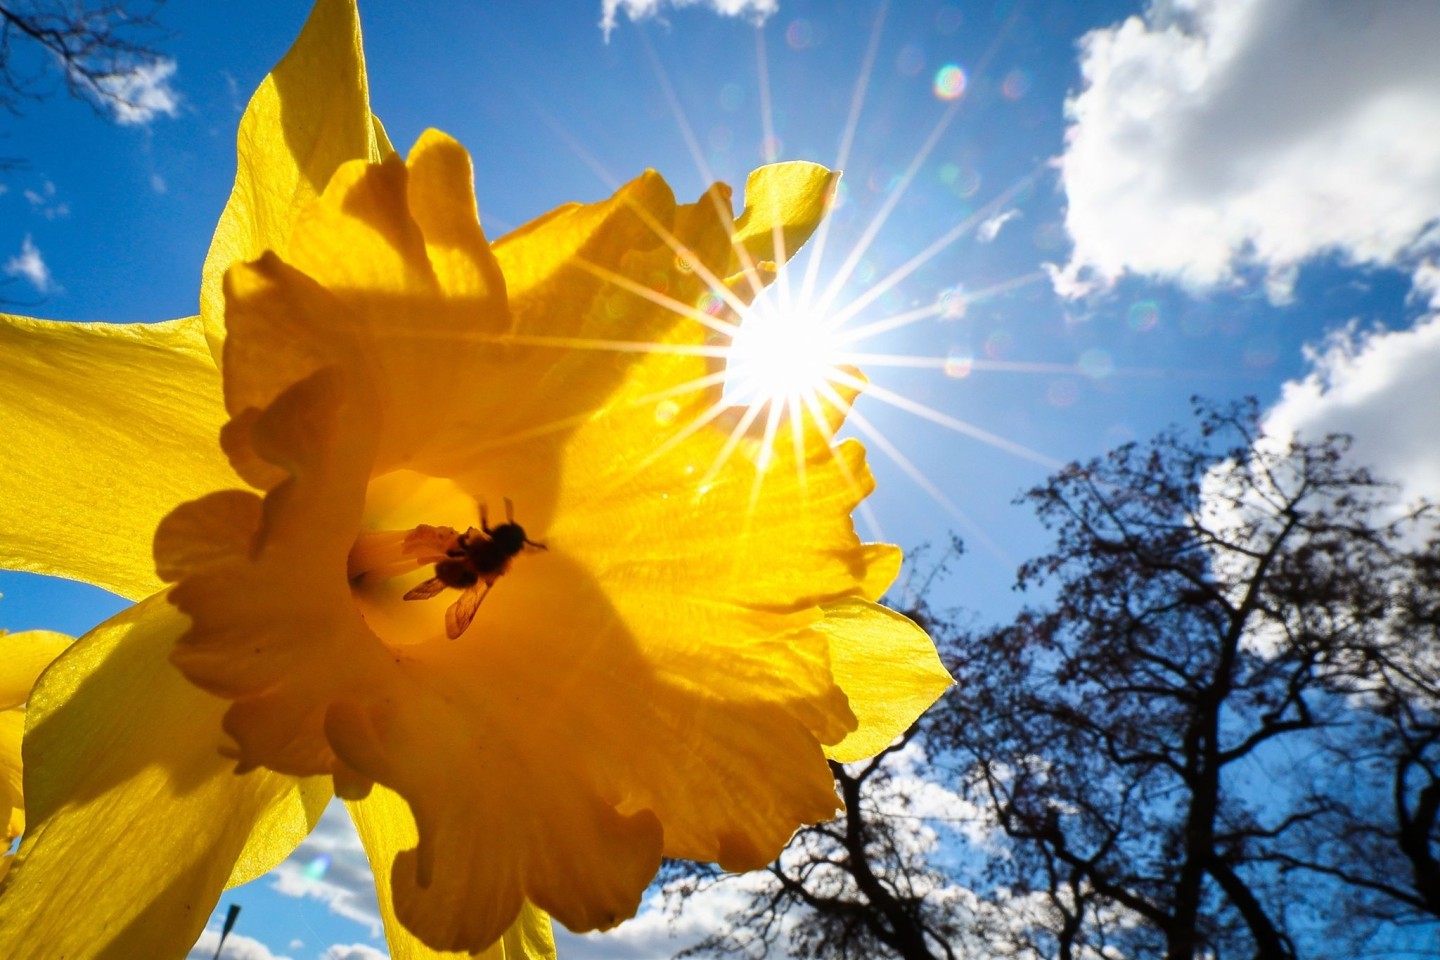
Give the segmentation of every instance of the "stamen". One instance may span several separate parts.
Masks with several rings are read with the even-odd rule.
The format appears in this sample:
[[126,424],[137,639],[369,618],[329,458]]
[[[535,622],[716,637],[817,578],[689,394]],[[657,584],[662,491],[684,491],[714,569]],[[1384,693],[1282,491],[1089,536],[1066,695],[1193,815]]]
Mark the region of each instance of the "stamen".
[[445,559],[459,544],[459,534],[454,528],[422,524],[411,530],[364,531],[357,536],[348,558],[347,572],[351,583],[357,585],[364,579],[384,579],[409,573],[420,567],[437,563]]

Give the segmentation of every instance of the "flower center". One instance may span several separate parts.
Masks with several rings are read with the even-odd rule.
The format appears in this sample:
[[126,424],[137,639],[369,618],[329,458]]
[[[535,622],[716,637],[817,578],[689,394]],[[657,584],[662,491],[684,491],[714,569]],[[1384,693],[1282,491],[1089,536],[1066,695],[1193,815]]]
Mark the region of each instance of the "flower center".
[[[505,498],[505,522],[492,525],[487,506],[451,481],[402,470],[374,479],[368,487],[363,531],[354,540],[347,563],[353,597],[368,626],[385,642],[400,646],[436,640],[442,623],[448,639],[458,639],[473,623],[483,600],[521,552],[545,549],[544,544],[531,540],[514,518],[514,503]],[[449,605],[407,602],[443,597],[450,599]],[[455,525],[435,525],[425,520],[450,519]],[[472,525],[478,511],[479,526]]]
[[408,590],[401,598],[406,601],[427,600],[449,589],[461,592],[446,612],[446,635],[453,640],[463,634],[473,620],[485,596],[498,579],[507,572],[514,557],[526,548],[545,550],[545,545],[527,539],[524,529],[513,521],[513,502],[506,500],[507,522],[491,528],[486,504],[480,503],[481,528],[470,527],[464,534],[450,528],[422,524],[410,531],[372,531],[359,535],[349,557],[349,572],[352,584],[377,575],[392,576],[410,572],[414,565],[434,564],[433,576]]

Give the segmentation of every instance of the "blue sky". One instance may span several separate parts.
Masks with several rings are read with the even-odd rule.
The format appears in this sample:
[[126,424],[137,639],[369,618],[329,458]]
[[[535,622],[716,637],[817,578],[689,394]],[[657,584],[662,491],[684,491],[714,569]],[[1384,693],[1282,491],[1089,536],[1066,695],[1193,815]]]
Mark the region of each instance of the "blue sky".
[[[960,533],[971,549],[940,599],[1002,619],[1021,601],[1008,590],[1016,565],[1045,546],[1044,532],[1011,498],[1068,459],[1087,458],[1188,416],[1190,395],[1259,397],[1274,431],[1355,431],[1358,451],[1415,494],[1440,494],[1439,382],[1440,236],[1440,9],[1393,0],[1361,6],[1338,0],[1177,0],[1152,7],[1136,2],[766,2],[616,3],[607,43],[599,3],[361,2],[374,108],[402,151],[428,126],[447,130],[473,152],[482,220],[494,237],[565,201],[598,199],[648,166],[662,171],[682,199],[695,198],[712,177],[741,186],[749,169],[771,159],[807,159],[844,167],[843,195],[821,260],[804,253],[793,270],[835,290],[831,313],[860,302],[848,328],[890,327],[854,345],[875,388],[857,407],[879,486],[859,521],[862,534],[910,547]],[[0,152],[25,156],[28,167],[0,175],[0,293],[12,311],[70,320],[147,321],[195,313],[201,261],[234,172],[234,131],[247,96],[300,30],[304,3],[254,0],[165,7],[164,64],[147,75],[150,110],[107,125],[86,105],[55,98],[1,124]],[[381,952],[362,859],[341,817],[328,819],[285,868],[221,899],[244,905],[233,957],[370,958]],[[0,626],[83,632],[120,605],[96,590],[0,573]],[[643,957],[667,952],[664,924],[644,918],[605,939],[568,942],[568,957]]]

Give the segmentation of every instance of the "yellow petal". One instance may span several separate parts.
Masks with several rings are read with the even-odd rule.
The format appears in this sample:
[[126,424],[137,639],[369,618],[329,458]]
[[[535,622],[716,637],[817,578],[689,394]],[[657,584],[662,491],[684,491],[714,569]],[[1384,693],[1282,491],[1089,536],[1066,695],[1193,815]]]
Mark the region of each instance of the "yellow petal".
[[[511,443],[548,435],[549,448],[542,457],[533,444],[524,453],[553,478],[558,447],[567,434],[607,402],[646,345],[666,340],[676,325],[693,325],[694,304],[707,285],[678,252],[715,270],[723,264],[729,248],[713,204],[704,201],[700,218],[684,214],[665,181],[651,171],[622,187],[613,198],[599,203],[564,207],[495,241],[494,251],[505,278],[515,345],[485,354],[486,366],[476,371],[476,382],[507,384],[466,398],[466,413],[439,446],[450,450],[451,462],[431,464],[452,475],[485,471],[487,462],[519,452]],[[690,221],[705,219],[703,228]]]
[[15,633],[0,632],[0,710],[23,706],[39,674],[72,642],[72,638],[66,635],[47,631],[34,630]]
[[271,803],[256,820],[225,884],[227,889],[252,881],[278,867],[313,829],[334,795],[330,779],[325,777],[308,777],[297,780],[287,794]]
[[25,784],[29,822],[0,900],[0,955],[10,960],[52,960],[56,957],[179,957],[197,938],[257,823],[276,822],[269,809],[293,801],[295,780],[263,771],[238,777],[219,751],[224,742],[218,726],[224,703],[190,685],[168,661],[175,639],[188,624],[161,596],[136,605],[76,642],[44,675],[31,696],[25,748]]
[[[755,634],[805,626],[808,620],[781,625],[772,617],[807,610],[820,603],[875,587],[893,565],[887,554],[862,546],[849,516],[874,486],[861,445],[851,440],[832,448],[811,420],[803,426],[809,439],[801,457],[786,436],[767,452],[760,443],[734,433],[723,420],[705,423],[710,410],[705,394],[685,396],[671,424],[657,424],[654,405],[623,399],[655,393],[666,383],[686,383],[704,375],[701,357],[656,353],[634,366],[617,402],[578,430],[567,446],[561,505],[566,543],[614,589],[624,618],[661,634],[708,621],[718,605],[750,620],[765,613],[773,616],[753,631],[716,630],[717,643],[741,645]],[[872,562],[886,567],[867,584]],[[645,532],[617,537],[616,530]]]
[[21,745],[24,723],[24,712],[22,708],[0,710],[0,815],[4,828],[0,841],[7,850],[12,840],[23,832],[25,821],[24,816],[21,759]]
[[[798,823],[823,818],[835,811],[833,788],[811,723],[839,738],[828,712],[849,712],[829,677],[826,646],[820,638],[762,634],[707,654],[698,624],[669,642],[675,653],[639,654],[597,586],[556,551],[501,585],[486,607],[486,625],[458,644],[438,635],[391,647],[369,632],[348,595],[343,537],[362,526],[352,463],[337,452],[374,418],[326,413],[324,393],[306,397],[303,383],[266,410],[259,433],[276,462],[288,463],[294,474],[262,503],[248,493],[218,494],[177,511],[162,528],[156,545],[166,574],[182,579],[173,596],[195,620],[179,661],[192,679],[237,700],[226,717],[246,763],[261,762],[298,773],[331,770],[336,763],[394,787],[414,805],[421,826],[418,853],[404,853],[394,870],[396,911],[404,922],[437,948],[481,947],[502,934],[528,899],[580,930],[612,924],[632,912],[662,853],[656,810],[667,818],[666,845],[737,866],[759,866],[775,855]],[[651,657],[694,665],[688,676],[656,679]],[[758,611],[782,629],[790,618]],[[644,751],[632,749],[638,736],[650,742]]]
[[[182,581],[171,593],[171,600],[196,621],[176,650],[175,661],[192,681],[221,696],[238,698],[260,693],[230,707],[225,726],[238,743],[240,767],[264,766],[296,775],[329,774],[336,766],[322,730],[328,698],[314,696],[315,689],[346,688],[376,666],[371,656],[390,661],[383,650],[363,642],[369,635],[351,600],[346,564],[373,454],[366,424],[376,418],[371,405],[353,405],[343,380],[334,367],[323,369],[280,395],[255,423],[256,446],[295,472],[264,501],[245,490],[224,491],[179,507],[157,530],[154,549],[163,576]],[[318,656],[328,664],[322,671],[315,671]],[[240,663],[233,658],[242,649],[249,652]]]
[[384,160],[396,155],[397,152],[389,138],[388,134],[378,117],[371,116],[372,125],[378,153],[378,160]]
[[380,161],[393,151],[377,120],[371,116],[359,21],[354,0],[318,0],[295,44],[255,92],[242,118],[238,138],[238,165],[233,191],[220,219],[202,271],[201,312],[213,355],[218,359],[224,335],[223,275],[230,265],[255,258],[267,248],[284,254],[297,212],[322,191],[339,165],[353,159]]
[[[558,726],[572,734],[589,728],[566,726],[570,712],[556,697],[575,677],[569,670],[539,690],[516,689],[507,696],[481,678],[476,667],[445,660],[442,650],[432,650],[427,662],[413,662],[387,692],[369,677],[365,699],[338,700],[330,709],[325,726],[338,754],[367,777],[386,780],[408,800],[417,824],[417,847],[397,854],[391,879],[396,916],[427,943],[441,950],[475,949],[495,941],[516,921],[527,899],[573,929],[608,928],[634,913],[644,888],[660,864],[661,828],[650,811],[617,812],[601,784],[603,759],[563,745]],[[543,671],[522,678],[510,668],[516,658],[513,650],[493,652],[500,679],[522,684]],[[538,719],[535,710],[549,710],[554,718]],[[522,711],[531,715],[528,722],[515,722]]]
[[418,833],[409,806],[398,794],[378,786],[366,799],[347,803],[372,866],[388,949],[392,960],[448,960],[471,957],[481,960],[552,960],[556,955],[550,919],[542,911],[527,903],[522,906],[520,915],[496,944],[477,953],[440,951],[426,945],[396,918],[391,880],[392,865],[397,855],[416,846]]
[[71,642],[70,636],[44,631],[29,631],[13,634],[0,633],[0,816],[5,822],[3,840],[6,846],[25,829],[21,761],[21,746],[24,724],[24,705],[38,676]]
[[745,210],[736,221],[733,239],[736,250],[726,275],[732,275],[768,261],[783,262],[793,256],[816,229],[827,212],[834,187],[841,175],[820,165],[802,161],[794,161],[761,166],[750,174],[745,187]]
[[[834,674],[821,605],[878,591],[894,571],[890,555],[860,543],[848,517],[872,485],[859,444],[829,442],[843,410],[773,452],[712,415],[718,389],[703,348],[713,332],[695,307],[733,260],[728,189],[715,187],[696,204],[678,206],[658,176],[642,176],[608,203],[563,209],[494,246],[510,304],[506,317],[457,147],[427,134],[405,164],[347,165],[298,223],[287,258],[270,253],[227,274],[227,446],[266,493],[220,493],[178,508],[162,525],[155,548],[174,601],[193,620],[174,660],[196,684],[233,701],[225,717],[243,768],[260,765],[298,775],[332,773],[351,799],[388,788],[408,803],[414,825],[386,840],[393,915],[433,950],[478,950],[497,940],[531,903],[575,930],[609,927],[632,913],[663,854],[711,859],[731,868],[759,867],[775,857],[798,825],[831,817],[838,806],[822,745],[840,742],[859,722]],[[447,639],[448,601],[402,602],[430,572],[396,551],[413,531],[484,524],[483,503],[546,545],[483,571],[492,590],[466,636]],[[805,221],[778,198],[752,222]],[[885,644],[909,622],[872,631]],[[658,417],[661,395],[671,400],[670,421]]]
[[903,552],[895,545],[880,543],[868,543],[864,545],[866,553],[866,575],[861,587],[859,595],[867,600],[878,601],[890,588],[900,573],[903,561]]
[[[594,310],[595,301],[624,291],[613,278],[639,279],[644,287],[669,296],[670,271],[661,271],[655,276],[624,268],[623,258],[665,250],[673,263],[667,239],[683,247],[687,238],[673,236],[676,201],[666,182],[652,171],[623,186],[611,199],[596,204],[564,206],[496,240],[494,248],[504,275],[514,315],[516,333],[552,336],[601,335],[604,325],[612,335],[633,324],[633,316],[617,323],[617,316],[629,313],[621,309]],[[568,309],[554,309],[563,303]]]
[[215,443],[225,419],[219,379],[196,318],[152,324],[63,323],[0,315],[0,520],[0,563],[7,567],[87,581],[136,600],[160,589],[149,547],[156,524],[177,503],[235,484],[237,479]]
[[[461,145],[442,132],[432,129],[424,131],[405,161],[409,176],[407,186],[408,210],[424,239],[426,256],[450,311],[466,314],[473,329],[479,313],[497,327],[508,324],[504,277],[481,227],[473,189],[473,172],[469,155]],[[323,282],[337,285],[330,277],[312,274]]]
[[857,599],[846,599],[824,606],[825,619],[814,628],[829,638],[831,662],[836,681],[846,693],[860,725],[842,741],[826,749],[829,759],[849,763],[878,753],[900,735],[953,683],[929,637],[915,623],[890,609]]
[[[495,391],[472,388],[486,380],[480,357],[509,326],[504,280],[476,217],[469,157],[457,143],[438,131],[428,131],[417,141],[407,163],[349,164],[336,172],[323,197],[298,216],[287,260],[271,254],[233,269],[226,279],[229,338],[224,394],[232,415],[268,405],[281,391],[324,365],[340,363],[373,386],[386,412],[380,458],[395,467],[410,461],[432,436],[473,409],[472,397],[487,396],[489,404],[501,405]],[[239,465],[247,459],[227,437],[227,446]]]

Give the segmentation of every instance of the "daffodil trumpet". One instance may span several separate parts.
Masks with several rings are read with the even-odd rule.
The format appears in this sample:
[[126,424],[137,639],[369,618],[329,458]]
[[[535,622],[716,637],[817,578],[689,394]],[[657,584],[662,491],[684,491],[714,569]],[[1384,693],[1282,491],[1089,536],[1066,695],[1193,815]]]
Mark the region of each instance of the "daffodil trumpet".
[[[295,847],[333,794],[346,800],[373,867],[392,957],[551,955],[548,913],[575,930],[605,929],[632,915],[664,855],[755,869],[775,857],[798,825],[832,817],[838,808],[827,760],[854,761],[883,749],[950,683],[927,636],[910,621],[874,603],[898,571],[898,551],[857,539],[849,515],[873,486],[858,443],[834,440],[848,397],[792,423],[794,443],[774,444],[727,430],[702,298],[721,296],[737,310],[819,223],[835,175],[813,164],[778,164],[752,173],[738,219],[724,185],[683,206],[657,174],[645,173],[603,203],[565,206],[492,243],[478,221],[469,155],[449,136],[429,130],[401,160],[369,112],[356,14],[351,0],[320,0],[297,44],[257,92],[240,126],[240,170],[205,266],[199,319],[117,327],[5,318],[0,325],[0,368],[16,385],[0,403],[0,556],[9,566],[93,581],[139,601],[68,648],[30,694],[24,745],[26,832],[0,894],[0,956],[183,956],[224,887],[263,874]],[[118,480],[136,492],[97,535],[109,554],[99,563],[69,503]],[[85,430],[91,454],[79,465],[40,445]],[[484,505],[506,503],[506,523],[492,525]],[[459,589],[449,609],[420,600]]]

